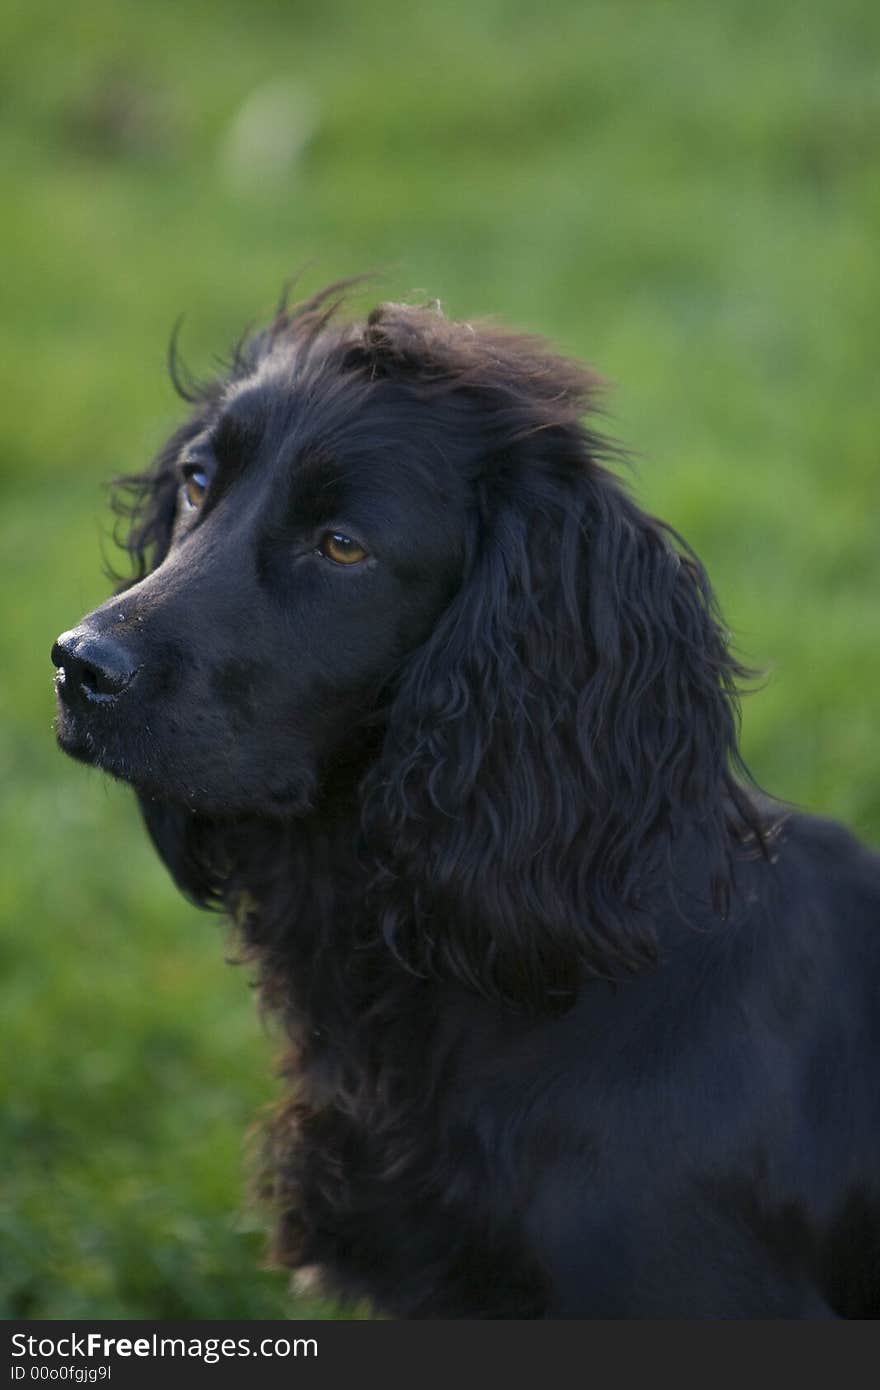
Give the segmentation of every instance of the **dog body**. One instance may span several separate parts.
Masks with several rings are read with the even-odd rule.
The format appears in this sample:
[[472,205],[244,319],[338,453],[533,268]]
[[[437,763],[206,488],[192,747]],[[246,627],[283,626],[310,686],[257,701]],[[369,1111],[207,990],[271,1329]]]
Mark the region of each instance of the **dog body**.
[[328,291],[239,348],[226,379],[188,393],[194,412],[147,473],[129,480],[127,545],[136,562],[135,580],[56,643],[61,747],[135,785],[152,840],[184,893],[229,912],[288,1040],[289,1097],[267,1132],[264,1192],[278,1211],[276,1255],[292,1267],[318,1266],[329,1290],[398,1317],[871,1317],[880,1311],[880,862],[837,826],[786,812],[748,791],[737,753],[736,681],[746,674],[731,657],[700,562],[673,531],[641,512],[602,461],[613,451],[581,422],[598,389],[591,376],[535,341],[403,306],[383,305],[362,324],[338,324]]

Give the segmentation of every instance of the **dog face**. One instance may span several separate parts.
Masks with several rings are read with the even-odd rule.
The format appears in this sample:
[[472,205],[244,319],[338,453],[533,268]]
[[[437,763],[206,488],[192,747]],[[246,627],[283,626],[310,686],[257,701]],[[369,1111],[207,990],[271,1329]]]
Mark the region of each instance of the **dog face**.
[[139,791],[207,813],[282,814],[307,810],[328,764],[363,735],[406,656],[424,639],[460,581],[468,519],[467,461],[459,447],[451,461],[442,447],[443,427],[431,405],[389,381],[367,383],[359,362],[312,352],[306,365],[297,362],[296,344],[284,340],[261,352],[253,369],[218,392],[167,449],[155,486],[167,492],[164,556],[152,573],[90,614],[56,642],[57,736],[63,750],[134,784]]

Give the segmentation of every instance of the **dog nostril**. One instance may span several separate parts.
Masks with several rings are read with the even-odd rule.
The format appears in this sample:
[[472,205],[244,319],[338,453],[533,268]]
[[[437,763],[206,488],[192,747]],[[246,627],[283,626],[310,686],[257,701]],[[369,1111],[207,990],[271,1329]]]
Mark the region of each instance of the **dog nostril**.
[[131,653],[112,637],[93,634],[87,629],[78,629],[60,636],[52,648],[52,660],[58,669],[57,686],[59,693],[66,703],[85,701],[92,704],[113,700],[128,687],[138,670]]
[[101,678],[98,672],[88,665],[83,665],[80,676],[80,684],[83,690],[89,694],[99,694],[110,693],[102,684]]

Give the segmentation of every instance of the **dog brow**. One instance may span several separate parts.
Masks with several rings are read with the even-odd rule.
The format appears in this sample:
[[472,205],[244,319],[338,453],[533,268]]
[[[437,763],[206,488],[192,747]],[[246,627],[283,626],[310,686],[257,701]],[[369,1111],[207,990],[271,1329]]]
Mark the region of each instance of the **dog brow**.
[[198,442],[194,451],[205,450],[213,454],[217,464],[217,472],[209,497],[209,503],[212,507],[232,486],[244,471],[260,440],[262,432],[260,425],[254,417],[227,409]]

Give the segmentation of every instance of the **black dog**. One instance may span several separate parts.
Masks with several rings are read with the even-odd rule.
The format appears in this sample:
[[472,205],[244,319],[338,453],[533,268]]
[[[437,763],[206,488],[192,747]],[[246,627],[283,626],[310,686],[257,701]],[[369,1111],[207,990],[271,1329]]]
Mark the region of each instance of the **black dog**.
[[731,658],[703,568],[678,535],[638,509],[604,463],[614,451],[580,422],[596,393],[592,377],[534,340],[388,303],[357,324],[339,323],[334,288],[239,347],[226,380],[187,393],[194,412],[147,473],[125,481],[135,581],[55,644],[61,747],[134,785],[158,850],[184,893],[231,912],[289,1041],[290,1100],[268,1134],[265,1189],[278,1210],[277,1256],[292,1267],[319,1266],[326,1288],[397,1317],[867,1317],[880,1315],[880,863],[836,825],[784,813],[752,792],[738,760],[736,684],[745,673]]

